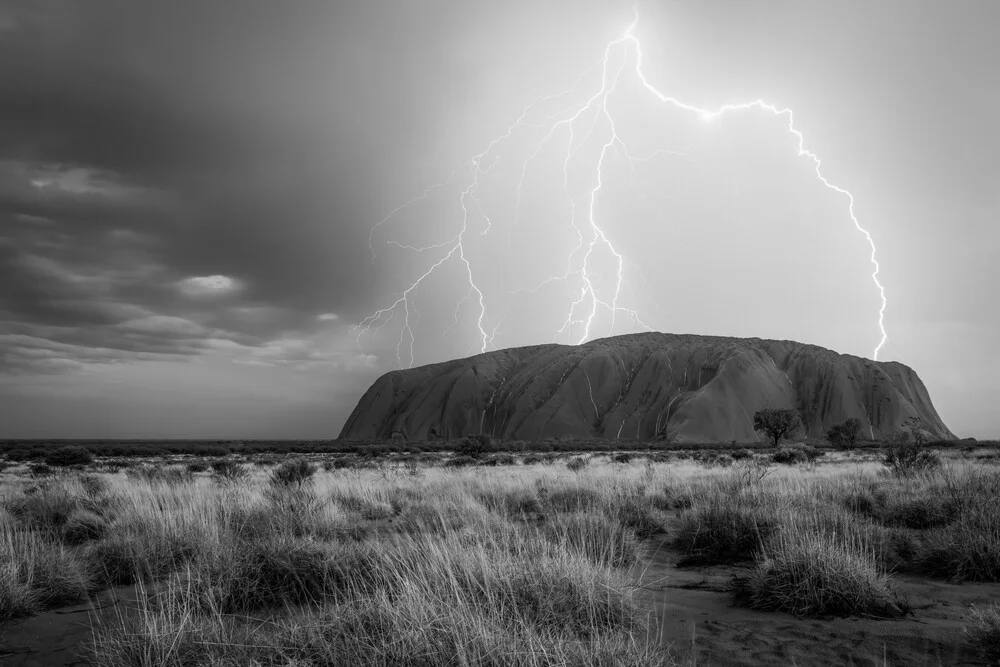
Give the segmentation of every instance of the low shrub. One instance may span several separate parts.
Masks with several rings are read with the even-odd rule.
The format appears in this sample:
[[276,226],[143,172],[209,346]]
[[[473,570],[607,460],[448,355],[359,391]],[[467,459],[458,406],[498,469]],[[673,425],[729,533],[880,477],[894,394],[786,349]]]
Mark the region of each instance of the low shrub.
[[866,552],[858,545],[849,543],[839,537],[807,530],[777,536],[760,555],[749,577],[739,583],[736,590],[738,598],[744,598],[753,609],[784,611],[800,617],[830,615],[846,616],[897,617],[906,611],[891,587],[889,577],[876,561],[874,555]]
[[43,483],[33,492],[27,492],[21,497],[9,501],[8,506],[11,513],[27,526],[36,530],[58,533],[71,516],[80,507],[80,499],[61,484]]
[[93,512],[81,509],[73,512],[66,521],[62,528],[62,537],[64,542],[71,545],[78,545],[89,541],[98,540],[105,536],[108,526],[104,518]]
[[464,467],[473,466],[479,464],[479,459],[469,456],[454,456],[446,461],[444,464],[447,467]]
[[142,480],[151,484],[158,484],[177,485],[190,483],[194,481],[194,472],[186,468],[166,466],[151,464],[143,464],[125,469],[125,475],[131,479]]
[[77,465],[87,465],[93,462],[93,455],[87,448],[79,446],[64,446],[56,449],[48,453],[45,457],[45,463],[50,466],[59,467],[63,467]]
[[126,585],[141,581],[150,582],[161,578],[194,559],[204,546],[201,536],[189,534],[150,532],[128,528],[113,531],[104,539],[88,544],[86,555],[92,579],[102,585]]
[[964,634],[968,642],[981,652],[985,658],[995,661],[1000,661],[1000,604],[995,603],[983,608],[973,606],[969,615],[969,622],[964,629]]
[[456,455],[465,457],[478,458],[495,449],[494,448],[491,436],[487,434],[470,434],[460,441],[454,450]]
[[199,473],[206,472],[209,468],[208,464],[204,462],[200,461],[192,461],[185,466],[187,470],[192,473]]
[[941,460],[937,452],[925,449],[914,443],[903,442],[889,445],[884,452],[883,463],[895,476],[908,476],[936,469],[941,467]]
[[278,535],[250,541],[240,541],[226,546],[219,552],[222,557],[195,569],[192,595],[199,599],[207,608],[224,613],[242,613],[283,607],[287,605],[317,604],[344,586],[351,568],[349,548],[308,539]]
[[635,534],[620,523],[600,513],[594,512],[576,512],[554,516],[552,520],[545,523],[542,530],[547,537],[557,543],[565,545],[570,551],[581,554],[595,563],[612,567],[626,567],[638,562],[638,544]]
[[250,471],[245,465],[228,459],[220,459],[211,463],[211,468],[213,476],[221,481],[230,482],[237,482],[245,480],[249,477]]
[[798,447],[782,447],[772,455],[772,459],[775,463],[791,465],[809,462],[814,460],[824,454],[819,450],[810,446],[800,446]]
[[567,468],[572,472],[577,473],[581,472],[588,464],[589,460],[583,457],[575,457],[568,460],[566,464]]
[[551,491],[544,487],[539,488],[541,498],[546,507],[555,512],[562,512],[566,513],[584,511],[599,507],[602,503],[601,494],[596,490],[586,486],[574,486],[557,488]]
[[1000,517],[984,518],[977,520],[963,519],[946,527],[930,531],[920,539],[918,551],[914,556],[916,570],[957,583],[967,581],[993,582],[1000,581]]
[[37,458],[41,458],[41,455],[31,450],[23,449],[13,449],[6,452],[6,460],[13,462],[23,462]]
[[34,463],[29,466],[29,472],[32,477],[43,478],[53,475],[55,472],[52,467],[45,463]]
[[301,486],[311,481],[313,476],[317,471],[317,466],[302,458],[285,461],[272,472],[271,479],[272,484],[289,486]]
[[732,502],[710,501],[705,505],[697,506],[682,516],[674,543],[685,552],[687,556],[681,561],[682,565],[730,563],[753,559],[761,550],[764,543],[776,529],[776,522],[765,516],[761,509],[741,504],[735,498]]

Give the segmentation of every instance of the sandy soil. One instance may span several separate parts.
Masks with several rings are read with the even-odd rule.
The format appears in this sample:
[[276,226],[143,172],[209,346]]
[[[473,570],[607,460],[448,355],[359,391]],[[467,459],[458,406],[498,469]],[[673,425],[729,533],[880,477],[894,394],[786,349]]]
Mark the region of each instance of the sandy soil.
[[0,626],[0,663],[5,667],[64,667],[92,664],[80,655],[92,641],[94,631],[106,624],[116,624],[120,618],[136,613],[138,589],[134,586],[111,589],[92,596],[88,601],[78,605],[46,611],[38,615]]
[[1000,583],[956,585],[914,577],[896,577],[896,588],[913,606],[913,615],[893,620],[849,618],[799,619],[785,613],[763,612],[733,606],[729,585],[742,568],[727,566],[676,568],[680,556],[663,539],[646,544],[649,564],[642,567],[641,580],[654,605],[662,641],[673,645],[674,652],[687,664],[722,666],[739,665],[831,665],[916,667],[926,665],[988,665],[963,641],[962,630],[971,604],[985,605],[1000,599]]

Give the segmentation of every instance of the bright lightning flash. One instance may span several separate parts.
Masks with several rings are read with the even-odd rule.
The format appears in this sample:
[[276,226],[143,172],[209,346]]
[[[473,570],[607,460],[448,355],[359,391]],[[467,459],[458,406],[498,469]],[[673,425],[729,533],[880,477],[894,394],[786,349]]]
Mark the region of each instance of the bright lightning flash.
[[[519,130],[540,130],[541,137],[521,167],[511,227],[517,224],[522,188],[528,166],[562,130],[568,137],[563,162],[563,187],[571,210],[571,223],[578,240],[567,256],[567,269],[562,275],[552,276],[533,288],[519,291],[535,292],[547,284],[575,279],[581,286],[568,304],[565,321],[555,334],[571,334],[575,326],[583,330],[578,342],[588,341],[597,312],[609,313],[613,333],[617,316],[624,315],[635,325],[648,329],[635,310],[621,305],[625,257],[615,247],[596,219],[595,203],[603,184],[605,160],[612,148],[620,152],[631,165],[671,151],[660,150],[640,158],[633,155],[619,136],[608,103],[629,62],[635,63],[631,73],[657,101],[694,114],[707,123],[731,113],[756,109],[787,120],[787,129],[797,140],[798,157],[807,157],[822,185],[847,198],[850,219],[871,248],[872,277],[881,298],[877,322],[881,337],[871,357],[876,360],[888,337],[883,323],[887,300],[880,280],[874,240],[855,215],[853,194],[831,182],[823,175],[819,158],[805,147],[804,135],[794,126],[792,109],[778,107],[760,99],[740,104],[727,104],[713,110],[696,107],[665,94],[650,83],[642,69],[643,55],[641,45],[634,33],[639,18],[636,10],[633,22],[621,37],[608,43],[598,64],[582,73],[572,88],[540,99],[524,107],[518,118],[499,136],[444,181],[428,187],[421,194],[395,208],[372,228],[369,243],[375,259],[374,240],[377,230],[407,208],[429,197],[432,191],[448,186],[461,174],[467,174],[458,201],[462,212],[457,232],[446,240],[420,247],[389,240],[387,244],[416,253],[434,255],[427,267],[393,302],[364,318],[355,329],[359,339],[366,333],[374,335],[397,316],[403,317],[397,347],[397,362],[403,366],[405,346],[407,366],[414,364],[415,295],[425,281],[449,262],[458,265],[468,281],[469,291],[455,306],[455,324],[461,308],[471,299],[476,306],[475,325],[482,352],[492,349],[504,318],[491,319],[484,292],[479,285],[465,246],[474,214],[485,223],[480,235],[489,234],[493,221],[482,209],[478,195],[482,182],[500,160],[500,152]],[[594,183],[584,200],[585,223],[578,221],[577,200],[570,195],[569,171],[578,149],[600,130],[607,134],[594,161]],[[539,105],[569,96],[596,67],[601,70],[601,87],[582,103],[569,105],[535,123],[528,123],[529,116]],[[614,259],[617,274],[609,288],[598,288],[593,266],[596,251],[607,251]],[[615,53],[621,64],[613,65]]]

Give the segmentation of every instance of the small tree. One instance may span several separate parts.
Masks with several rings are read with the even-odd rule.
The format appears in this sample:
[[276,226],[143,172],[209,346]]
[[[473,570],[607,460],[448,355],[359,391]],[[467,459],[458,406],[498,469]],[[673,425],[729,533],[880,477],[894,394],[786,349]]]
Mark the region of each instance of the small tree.
[[829,429],[827,433],[827,438],[832,444],[850,449],[853,449],[856,445],[861,431],[862,425],[859,419],[855,418],[850,418],[842,423],[834,426]]
[[797,411],[793,409],[778,409],[766,408],[755,412],[753,424],[754,430],[764,434],[777,446],[780,440],[791,435],[801,426],[801,420]]

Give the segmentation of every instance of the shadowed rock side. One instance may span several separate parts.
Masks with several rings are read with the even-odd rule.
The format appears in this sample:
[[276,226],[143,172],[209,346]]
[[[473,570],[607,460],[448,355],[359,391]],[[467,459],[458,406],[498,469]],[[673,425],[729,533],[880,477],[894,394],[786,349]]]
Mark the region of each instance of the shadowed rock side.
[[596,340],[579,346],[545,345],[501,350],[464,359],[386,373],[369,388],[347,421],[339,437],[352,440],[389,439],[396,433],[413,440],[460,437],[472,433],[487,433],[497,437],[529,440],[554,437],[624,439],[651,439],[668,435],[680,442],[758,441],[752,426],[753,412],[764,407],[799,409],[806,419],[810,436],[821,436],[829,427],[853,416],[861,420],[866,433],[879,437],[898,431],[907,418],[918,417],[933,437],[954,438],[935,411],[925,387],[914,371],[897,362],[876,362],[797,342],[653,333],[641,333]]

